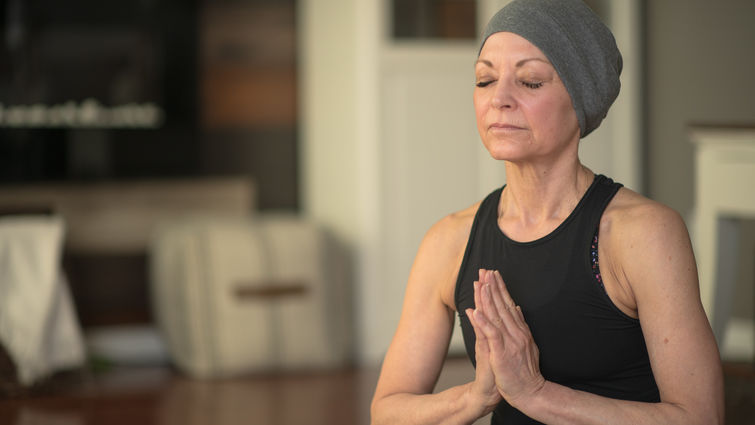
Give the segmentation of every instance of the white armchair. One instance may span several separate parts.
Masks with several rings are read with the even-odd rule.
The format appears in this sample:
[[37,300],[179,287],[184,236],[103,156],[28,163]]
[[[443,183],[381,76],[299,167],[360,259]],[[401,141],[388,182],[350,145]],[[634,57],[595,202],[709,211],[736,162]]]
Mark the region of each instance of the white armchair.
[[225,376],[257,371],[326,368],[342,366],[349,361],[351,324],[349,309],[351,301],[346,283],[343,263],[339,263],[334,244],[317,225],[291,215],[258,215],[253,218],[201,217],[169,222],[159,227],[150,249],[154,308],[156,318],[174,362],[184,372],[197,377]]

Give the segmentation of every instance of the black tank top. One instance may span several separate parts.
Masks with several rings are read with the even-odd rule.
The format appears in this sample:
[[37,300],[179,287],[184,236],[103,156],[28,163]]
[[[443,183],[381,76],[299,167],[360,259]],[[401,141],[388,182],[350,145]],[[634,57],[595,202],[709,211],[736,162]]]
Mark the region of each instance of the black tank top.
[[[661,401],[652,372],[639,320],[627,316],[614,305],[603,288],[597,269],[597,231],[603,211],[621,186],[605,176],[597,175],[583,197],[567,219],[548,235],[531,242],[519,242],[509,239],[498,227],[498,204],[503,188],[496,190],[483,200],[476,214],[455,288],[455,300],[467,352],[474,365],[475,361],[475,333],[464,311],[474,307],[473,282],[478,279],[479,268],[499,270],[513,299],[521,308],[540,352],[540,369],[545,379],[576,389],[612,398],[651,402]],[[503,401],[494,411],[492,424],[538,424]]]

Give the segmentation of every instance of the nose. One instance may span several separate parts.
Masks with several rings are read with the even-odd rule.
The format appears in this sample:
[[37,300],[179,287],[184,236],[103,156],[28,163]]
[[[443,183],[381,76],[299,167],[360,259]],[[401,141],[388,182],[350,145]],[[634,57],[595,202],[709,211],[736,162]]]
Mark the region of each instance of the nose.
[[512,82],[508,81],[504,79],[500,79],[495,86],[493,94],[491,101],[492,106],[497,109],[508,108],[512,108],[515,104],[515,100],[512,95]]

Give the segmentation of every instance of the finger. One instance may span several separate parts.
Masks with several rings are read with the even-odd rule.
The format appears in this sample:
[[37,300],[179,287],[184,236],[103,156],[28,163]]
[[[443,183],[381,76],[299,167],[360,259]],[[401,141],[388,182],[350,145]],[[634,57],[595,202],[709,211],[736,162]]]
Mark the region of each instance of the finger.
[[494,398],[500,401],[500,396],[496,388],[495,379],[491,366],[490,351],[484,332],[480,328],[478,323],[475,318],[475,310],[471,309],[466,309],[465,311],[473,327],[476,337],[475,348],[475,384],[487,394],[495,394]]
[[507,310],[511,308],[511,306],[505,302],[505,298],[499,281],[494,277],[494,273],[491,271],[489,271],[486,277],[486,281],[491,289],[491,298],[499,316],[503,317],[503,316],[511,313]]
[[[525,335],[531,335],[531,332],[527,324],[520,306],[518,307],[510,295],[500,273],[497,270],[491,273],[496,284],[495,287],[499,290],[497,291],[503,298],[503,302],[507,307],[507,312],[512,319],[509,324],[514,323],[519,329],[519,331],[523,331]],[[508,328],[509,333],[513,334],[515,332],[514,328]]]
[[486,278],[485,281],[480,283],[480,302],[477,308],[485,317],[488,321],[493,322],[497,317],[497,311],[491,301],[491,297],[490,292],[491,290],[489,282],[488,284]]
[[481,354],[487,355],[489,351],[487,343],[487,338],[480,326],[475,318],[474,309],[467,309],[466,312],[475,333],[476,340],[475,341],[475,350],[477,354]]
[[504,330],[506,326],[505,321],[512,319],[502,314],[496,306],[493,300],[493,287],[488,283],[482,284],[481,296],[482,312],[488,321],[496,328],[500,330]]
[[511,297],[507,287],[501,276],[499,271],[495,270],[492,274],[492,278],[500,289],[501,294],[502,294],[505,305],[511,308],[515,307],[516,305],[515,301]]
[[476,309],[481,307],[481,301],[480,297],[481,293],[482,285],[485,280],[487,274],[487,270],[483,269],[478,269],[478,280],[474,282],[475,306]]
[[515,321],[521,330],[527,336],[531,336],[531,332],[529,328],[528,324],[527,324],[520,306],[516,306],[513,310],[517,313],[515,315],[514,313]]
[[474,329],[479,333],[482,338],[487,339],[494,337],[499,334],[497,329],[487,316],[483,312],[478,309],[476,309],[471,312],[473,317],[474,325]]
[[479,322],[475,318],[475,310],[467,309],[466,312],[471,324],[472,324],[476,337],[474,351],[475,349],[475,368],[478,372],[488,370],[490,369],[490,357],[491,351],[487,337],[481,327]]
[[[504,288],[500,275],[496,279],[493,272],[489,272],[489,276],[486,276],[486,281],[493,281],[492,284],[487,283],[483,286],[490,289],[483,289],[483,305],[494,308],[496,315],[490,319],[504,335],[504,338],[509,337],[519,331],[524,324],[523,321],[518,320],[515,306],[506,305],[503,295]],[[490,303],[486,304],[485,299],[489,293]]]
[[475,281],[474,284],[475,292],[474,290],[475,306],[475,310],[481,311],[488,316],[491,321],[498,315],[496,310],[491,308],[484,300],[485,294],[490,289],[489,284],[481,281]]
[[475,333],[476,341],[485,340],[486,338],[480,327],[480,326],[475,318],[475,310],[469,308],[465,310],[468,319],[469,319]]
[[481,308],[482,303],[481,298],[481,282],[479,281],[475,281],[473,282],[474,292],[474,303],[475,309],[477,309]]
[[501,330],[494,325],[485,315],[482,311],[478,310],[473,311],[475,321],[480,334],[485,336],[487,347],[489,351],[503,351],[504,339]]

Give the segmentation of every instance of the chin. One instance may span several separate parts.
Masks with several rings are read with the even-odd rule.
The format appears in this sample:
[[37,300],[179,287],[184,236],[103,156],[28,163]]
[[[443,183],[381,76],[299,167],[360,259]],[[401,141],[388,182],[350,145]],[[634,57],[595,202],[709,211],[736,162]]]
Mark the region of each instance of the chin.
[[497,161],[512,162],[516,162],[522,159],[522,157],[517,156],[505,155],[495,154],[491,153],[491,157]]
[[522,159],[526,154],[519,143],[510,141],[497,141],[491,144],[483,143],[486,149],[492,158],[501,161],[512,161]]

